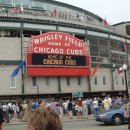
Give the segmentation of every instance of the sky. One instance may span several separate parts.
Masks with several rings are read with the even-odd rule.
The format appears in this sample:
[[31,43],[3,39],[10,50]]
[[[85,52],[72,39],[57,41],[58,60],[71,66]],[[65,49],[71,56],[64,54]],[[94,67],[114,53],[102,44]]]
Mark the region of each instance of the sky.
[[107,22],[112,25],[115,24],[122,22],[130,21],[130,0],[55,0],[58,1],[63,2],[69,4],[82,8],[90,12],[95,14],[104,19],[106,18]]

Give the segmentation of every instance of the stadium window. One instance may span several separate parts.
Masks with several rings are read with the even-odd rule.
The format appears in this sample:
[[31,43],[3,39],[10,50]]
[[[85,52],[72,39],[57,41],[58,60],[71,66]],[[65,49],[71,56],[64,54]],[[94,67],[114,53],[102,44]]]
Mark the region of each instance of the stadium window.
[[2,32],[0,34],[2,37],[20,37],[20,31],[18,30],[13,30],[7,29],[9,30],[6,29],[2,30]]
[[4,34],[3,30],[0,30],[0,37],[3,37],[4,36],[3,32]]
[[130,36],[130,25],[126,25],[126,34]]
[[104,46],[108,47],[108,40],[107,39],[103,39],[99,38],[99,44],[100,46]]
[[106,76],[103,76],[103,85],[106,85]]
[[98,38],[92,37],[88,37],[89,42],[90,46],[90,52],[91,56],[98,56],[99,54],[99,42]]
[[122,77],[122,85],[125,85],[124,81],[125,83],[124,78],[125,77]]
[[107,39],[99,38],[99,52],[101,57],[109,57],[109,49],[108,40]]
[[81,77],[78,77],[78,84],[80,87],[81,83]]
[[119,42],[115,40],[110,40],[110,48],[113,50],[119,50]]
[[50,86],[50,78],[48,77],[45,78],[46,82],[46,86]]
[[116,78],[116,85],[118,85],[118,75]]
[[33,35],[39,35],[40,33],[40,31],[33,31],[27,30],[23,30],[23,33],[24,37],[31,37]]
[[94,85],[97,85],[97,77],[95,75],[94,80]]
[[81,40],[84,40],[85,42],[85,36],[77,35],[75,35],[75,37]]
[[94,44],[92,45],[99,45],[99,43],[98,38],[92,37],[88,37],[89,43],[90,45]]
[[34,87],[38,86],[36,84],[36,77],[32,77],[32,86]]
[[127,53],[130,54],[130,45],[128,43],[127,46]]
[[108,48],[107,46],[100,46],[100,53],[109,53]]
[[66,79],[67,82],[67,86],[70,86],[70,78],[68,76]]
[[120,63],[120,59],[119,54],[111,53],[111,59],[112,63],[119,64]]
[[10,34],[7,34],[11,37],[20,37],[20,31],[14,30],[9,30],[10,32]]
[[10,88],[16,88],[16,77],[12,76],[10,76]]
[[101,61],[100,60],[99,56],[95,57],[97,56],[93,56],[92,58],[91,56],[91,61],[97,62]]
[[99,53],[99,46],[95,45],[90,45],[90,53],[92,50],[92,53]]

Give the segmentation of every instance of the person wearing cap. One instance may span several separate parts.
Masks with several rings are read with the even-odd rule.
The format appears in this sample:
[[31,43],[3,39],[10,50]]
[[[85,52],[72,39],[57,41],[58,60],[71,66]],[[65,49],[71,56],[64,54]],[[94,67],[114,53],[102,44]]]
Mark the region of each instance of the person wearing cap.
[[23,101],[23,115],[24,113],[23,117],[23,121],[27,121],[28,108],[29,107],[26,101]]

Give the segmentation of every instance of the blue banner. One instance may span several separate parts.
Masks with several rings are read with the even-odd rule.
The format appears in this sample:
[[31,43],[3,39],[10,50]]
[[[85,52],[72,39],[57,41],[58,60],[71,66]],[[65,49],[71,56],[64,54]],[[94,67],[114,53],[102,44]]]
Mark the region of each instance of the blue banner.
[[20,65],[12,72],[12,76],[14,76],[14,77],[18,75],[19,71],[24,67],[25,63],[25,61],[22,61]]

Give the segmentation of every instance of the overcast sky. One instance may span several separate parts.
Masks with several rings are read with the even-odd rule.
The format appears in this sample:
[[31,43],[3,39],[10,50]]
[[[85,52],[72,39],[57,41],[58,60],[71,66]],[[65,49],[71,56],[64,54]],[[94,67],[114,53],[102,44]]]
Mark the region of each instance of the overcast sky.
[[58,1],[66,3],[82,8],[95,14],[99,16],[104,19],[105,19],[105,17],[109,24],[114,24],[122,22],[130,21],[130,0],[55,0]]

